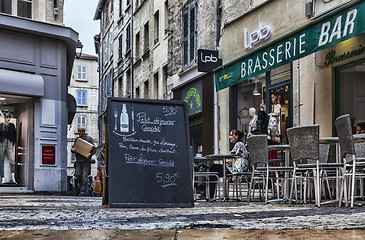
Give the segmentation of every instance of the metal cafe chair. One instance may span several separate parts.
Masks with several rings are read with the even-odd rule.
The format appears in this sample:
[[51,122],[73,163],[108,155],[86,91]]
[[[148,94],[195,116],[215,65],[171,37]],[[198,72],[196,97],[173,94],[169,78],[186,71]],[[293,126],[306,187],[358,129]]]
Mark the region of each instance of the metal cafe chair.
[[336,118],[335,123],[336,129],[339,139],[340,145],[341,157],[343,160],[344,171],[343,169],[344,177],[341,187],[340,192],[340,199],[339,206],[343,205],[342,204],[342,199],[344,196],[345,206],[348,207],[347,179],[348,178],[350,182],[350,189],[351,209],[354,205],[355,192],[355,188],[356,178],[359,179],[364,178],[365,176],[363,169],[365,166],[365,159],[356,157],[356,153],[354,143],[354,138],[352,132],[351,122],[349,113]]
[[[265,202],[269,202],[268,195],[269,189],[269,185],[270,179],[273,184],[276,181],[276,191],[277,199],[274,201],[280,200],[280,186],[282,185],[280,180],[285,179],[285,174],[280,174],[288,171],[291,172],[293,171],[293,167],[287,166],[272,166],[272,162],[284,162],[284,159],[269,159],[268,154],[267,135],[262,135],[252,135],[247,139],[250,156],[251,161],[258,164],[259,163],[263,164],[263,166],[257,166],[254,170],[262,174],[255,178],[264,177],[263,182],[264,180],[265,192]],[[272,183],[272,188],[273,193],[275,193],[275,189]]]
[[307,191],[310,185],[306,186],[307,180],[313,180],[316,207],[320,207],[321,203],[321,195],[322,191],[321,184],[322,180],[326,180],[337,177],[341,178],[343,176],[329,176],[325,174],[328,170],[340,168],[342,169],[342,164],[338,163],[329,163],[327,159],[321,160],[320,157],[319,132],[319,125],[309,125],[305,126],[300,126],[287,129],[287,135],[294,168],[293,177],[290,194],[289,204],[291,204],[293,193],[295,194],[295,199],[297,202],[297,179],[304,179],[304,191]]
[[264,190],[262,189],[265,185],[265,181],[266,177],[265,178],[266,171],[258,170],[259,166],[264,166],[264,162],[268,159],[268,151],[263,151],[261,147],[257,145],[264,137],[267,145],[267,135],[253,135],[247,138],[247,142],[249,154],[249,168],[251,168],[251,174],[250,179],[246,179],[249,181],[248,185],[247,202],[250,202],[252,196],[255,196],[254,192],[257,184],[259,190],[260,200],[261,198],[261,192]]

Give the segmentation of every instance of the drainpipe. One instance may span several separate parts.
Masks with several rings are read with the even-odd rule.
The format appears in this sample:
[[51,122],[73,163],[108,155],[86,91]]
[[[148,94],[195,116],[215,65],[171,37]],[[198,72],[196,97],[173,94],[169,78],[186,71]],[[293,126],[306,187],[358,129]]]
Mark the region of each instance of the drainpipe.
[[[213,98],[214,104],[214,117],[213,115],[214,121],[214,127],[217,129],[214,129],[214,153],[218,155],[219,149],[219,142],[218,133],[220,129],[219,127],[218,116],[218,94],[216,90],[215,83],[215,74],[213,74],[214,93],[213,94],[214,100]],[[217,0],[216,5],[217,10],[216,31],[216,49],[218,52],[219,48],[220,32],[221,10],[222,10],[221,5],[221,0]]]
[[130,40],[131,47],[130,45],[131,51],[131,80],[130,78],[131,84],[131,98],[134,98],[134,71],[133,67],[134,67],[133,48],[134,50],[133,45],[133,2],[132,0],[130,4],[131,6],[131,10],[130,8],[131,14],[131,25],[130,36],[131,42]]

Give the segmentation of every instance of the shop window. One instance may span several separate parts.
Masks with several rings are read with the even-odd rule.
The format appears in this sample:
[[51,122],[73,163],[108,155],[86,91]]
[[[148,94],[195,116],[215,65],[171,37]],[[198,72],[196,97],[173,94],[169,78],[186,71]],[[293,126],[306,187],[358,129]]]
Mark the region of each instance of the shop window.
[[84,65],[78,65],[77,68],[77,80],[83,81],[87,81],[87,67]]
[[[365,124],[365,60],[363,59],[358,61],[347,64],[336,68],[336,78],[334,95],[335,103],[335,116],[337,117],[346,114],[350,114],[350,117],[354,135],[356,134],[362,133],[362,128]],[[326,90],[322,90],[323,92]]]
[[77,93],[77,106],[87,106],[86,101],[86,92],[87,94],[86,90],[78,90]]
[[11,15],[28,18],[32,18],[32,0],[1,0],[0,3],[0,13],[10,14]]
[[185,9],[183,12],[183,68],[185,69],[189,67],[194,63],[195,63],[196,51],[196,4],[195,2],[191,2]]
[[86,116],[82,115],[78,115],[80,116],[77,116],[76,129],[77,129],[81,128],[79,127],[86,128]]

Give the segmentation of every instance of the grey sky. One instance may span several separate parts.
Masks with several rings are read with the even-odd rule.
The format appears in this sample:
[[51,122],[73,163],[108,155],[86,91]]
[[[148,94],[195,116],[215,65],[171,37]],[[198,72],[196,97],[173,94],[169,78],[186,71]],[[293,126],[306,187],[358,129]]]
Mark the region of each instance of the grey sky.
[[96,55],[94,45],[94,41],[93,36],[99,33],[99,21],[95,21],[93,20],[97,5],[100,0],[65,0],[64,5],[64,22],[65,26],[70,27],[79,33],[79,39],[84,46],[82,52],[87,54]]

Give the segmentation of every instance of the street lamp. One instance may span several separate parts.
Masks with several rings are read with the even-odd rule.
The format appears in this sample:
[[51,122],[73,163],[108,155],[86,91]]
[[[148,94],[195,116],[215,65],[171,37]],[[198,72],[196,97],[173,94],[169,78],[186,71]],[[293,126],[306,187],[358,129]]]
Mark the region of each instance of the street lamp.
[[[82,43],[79,39],[77,45],[76,50],[76,58],[79,59],[81,57],[82,53],[83,44]],[[78,53],[77,49],[79,49],[79,51]]]

